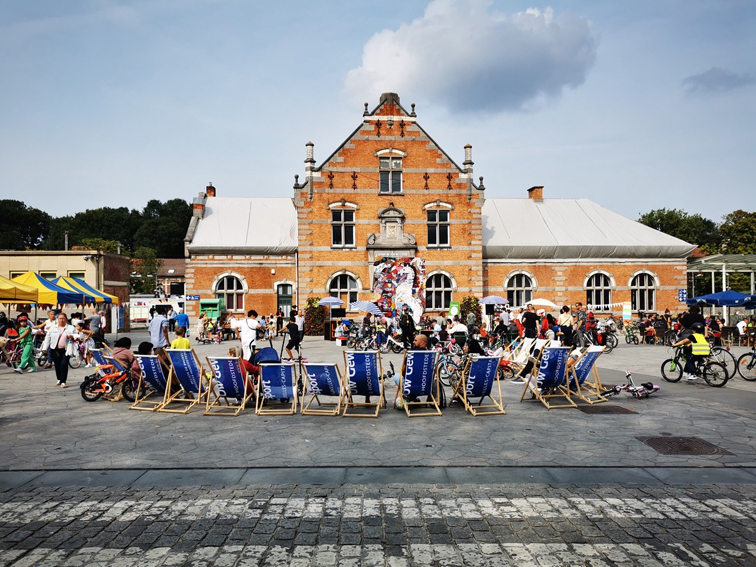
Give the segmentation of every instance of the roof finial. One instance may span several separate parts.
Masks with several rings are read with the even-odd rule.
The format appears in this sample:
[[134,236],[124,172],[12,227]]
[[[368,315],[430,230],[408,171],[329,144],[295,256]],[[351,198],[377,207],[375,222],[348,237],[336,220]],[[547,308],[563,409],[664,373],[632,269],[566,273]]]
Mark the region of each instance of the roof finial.
[[415,106],[416,106],[415,103],[412,103],[411,106],[411,112],[410,116],[412,117],[416,117]]
[[479,183],[478,190],[483,191],[485,190],[485,187],[483,181],[483,176],[480,176],[479,179]]
[[369,115],[368,106],[368,102],[365,102],[364,105],[364,109],[363,116],[367,116]]

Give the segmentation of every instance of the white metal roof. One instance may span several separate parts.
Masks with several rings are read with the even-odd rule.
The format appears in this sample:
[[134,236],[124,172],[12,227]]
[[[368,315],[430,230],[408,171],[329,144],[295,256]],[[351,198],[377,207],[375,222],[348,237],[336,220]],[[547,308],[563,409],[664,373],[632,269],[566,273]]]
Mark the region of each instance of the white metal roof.
[[186,246],[191,253],[201,253],[221,250],[235,253],[266,254],[292,254],[296,251],[298,242],[297,227],[297,213],[290,198],[257,198],[207,197],[204,216],[198,224],[191,242]]
[[529,199],[487,199],[483,207],[483,256],[488,259],[658,258],[685,258],[694,250],[695,246],[629,219],[585,199],[548,199],[537,201]]

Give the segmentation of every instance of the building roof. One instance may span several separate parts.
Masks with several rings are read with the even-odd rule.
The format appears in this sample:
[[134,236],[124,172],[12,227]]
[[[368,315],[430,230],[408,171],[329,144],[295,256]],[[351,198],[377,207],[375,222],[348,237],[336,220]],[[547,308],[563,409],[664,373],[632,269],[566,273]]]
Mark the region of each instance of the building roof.
[[184,258],[162,258],[159,260],[160,264],[157,275],[159,277],[172,278],[185,277],[186,261]]
[[487,199],[482,209],[483,219],[483,256],[488,259],[569,259],[602,258],[685,258],[695,249],[695,245],[690,244],[620,215],[585,199],[547,199],[540,201],[529,199]]
[[298,242],[297,227],[297,213],[290,198],[259,198],[207,197],[204,215],[198,224],[191,242],[186,246],[189,253],[209,253],[219,250],[241,254],[292,254],[296,251]]
[[740,271],[747,272],[756,271],[756,255],[742,254],[717,254],[706,256],[688,260],[688,271],[695,272],[701,272],[720,271],[723,267],[729,271]]

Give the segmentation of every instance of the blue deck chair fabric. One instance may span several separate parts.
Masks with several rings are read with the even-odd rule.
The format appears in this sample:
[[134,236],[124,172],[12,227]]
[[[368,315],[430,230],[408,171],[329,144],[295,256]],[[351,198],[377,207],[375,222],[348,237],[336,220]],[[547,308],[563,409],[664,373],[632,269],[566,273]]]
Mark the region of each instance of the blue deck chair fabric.
[[216,382],[217,393],[219,397],[240,399],[245,397],[245,377],[242,372],[238,357],[207,357]]
[[566,372],[566,366],[569,355],[569,347],[549,347],[544,350],[540,365],[537,379],[538,387],[542,389],[552,389],[560,386],[564,384]]
[[142,380],[151,388],[162,394],[165,390],[167,382],[162,365],[157,355],[135,355],[140,367]]
[[309,391],[316,395],[331,396],[341,396],[341,386],[338,373],[337,366],[333,364],[317,364],[307,363],[305,367],[307,374],[307,386]]
[[584,352],[571,369],[570,384],[570,388],[582,401],[592,404],[609,401],[603,394],[603,389],[596,365],[597,360],[605,350],[605,347],[594,345]]
[[433,394],[435,382],[433,381],[438,351],[408,351],[406,355],[406,368],[402,383],[402,396],[406,399],[413,399],[422,396],[429,396]]
[[469,375],[465,384],[466,394],[468,398],[486,397],[491,395],[492,389],[496,379],[496,374],[500,361],[500,357],[477,357],[473,359],[470,368]]
[[128,372],[128,371],[119,360],[114,357],[110,356],[103,356],[107,364],[112,364],[114,368],[117,372]]
[[573,386],[576,377],[579,384],[583,384],[591,373],[598,358],[604,350],[604,347],[600,347],[592,346],[582,355],[573,368],[573,376],[571,380],[571,386]]
[[91,349],[89,351],[92,355],[97,365],[106,365],[108,364],[105,359],[103,352],[99,349]]
[[378,359],[378,353],[369,351],[364,352],[348,351],[345,355],[348,385],[352,395],[369,396],[376,396],[381,394],[380,373]]
[[196,358],[193,350],[173,349],[165,349],[170,359],[174,375],[178,380],[184,390],[189,393],[196,394],[200,392],[202,376],[201,368]]
[[262,396],[266,399],[295,399],[295,369],[294,365],[261,365],[261,378],[260,376]]

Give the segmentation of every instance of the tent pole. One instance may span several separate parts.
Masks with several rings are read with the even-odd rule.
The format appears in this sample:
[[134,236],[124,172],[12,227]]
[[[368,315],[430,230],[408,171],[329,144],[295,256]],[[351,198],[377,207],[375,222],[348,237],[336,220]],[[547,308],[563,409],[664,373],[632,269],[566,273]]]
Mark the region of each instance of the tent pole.
[[711,293],[715,293],[716,292],[715,283],[715,276],[716,272],[712,270],[711,275]]
[[[726,265],[724,262],[722,265],[722,289],[723,293],[727,289],[726,282]],[[724,324],[726,327],[728,323],[728,309],[724,306],[722,307]]]
[[754,282],[755,284],[754,277],[754,271],[751,271],[750,278],[750,293],[752,294],[756,293],[754,289]]

